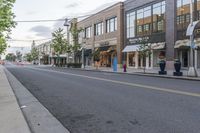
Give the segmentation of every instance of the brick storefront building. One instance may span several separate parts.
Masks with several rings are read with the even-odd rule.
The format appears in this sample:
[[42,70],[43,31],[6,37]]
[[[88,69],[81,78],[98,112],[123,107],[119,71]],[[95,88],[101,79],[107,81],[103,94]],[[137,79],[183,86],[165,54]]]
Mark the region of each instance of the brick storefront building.
[[100,51],[100,66],[105,67],[111,67],[114,59],[116,56],[118,60],[118,64],[122,64],[122,52],[124,35],[123,12],[123,3],[119,2],[83,20],[79,22],[78,23],[78,27],[83,29],[84,30],[81,41],[80,43],[85,45],[85,51],[84,53],[85,61],[84,61],[86,66],[90,66],[95,63],[93,60],[92,53],[93,53],[98,50]]

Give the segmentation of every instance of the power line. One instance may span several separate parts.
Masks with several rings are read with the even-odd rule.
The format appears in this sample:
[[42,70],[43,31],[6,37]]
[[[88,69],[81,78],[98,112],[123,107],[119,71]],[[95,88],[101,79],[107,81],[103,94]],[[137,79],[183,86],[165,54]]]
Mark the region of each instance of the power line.
[[[64,21],[67,19],[54,19],[50,20],[52,19],[48,20],[49,19],[45,20],[17,20],[14,22],[21,23],[31,23],[44,22],[53,22]],[[89,15],[85,15],[76,17],[65,17],[69,20],[70,20],[74,18],[83,18],[88,17],[94,14],[87,14]]]
[[47,38],[45,39],[34,39],[30,40],[16,39],[12,39],[6,40],[12,42],[18,42],[16,41],[21,42],[26,42],[39,41],[51,40],[53,38]]
[[16,21],[14,22],[21,23],[28,23],[41,22],[52,22],[61,21],[65,21],[65,19],[56,19],[54,20],[24,20]]

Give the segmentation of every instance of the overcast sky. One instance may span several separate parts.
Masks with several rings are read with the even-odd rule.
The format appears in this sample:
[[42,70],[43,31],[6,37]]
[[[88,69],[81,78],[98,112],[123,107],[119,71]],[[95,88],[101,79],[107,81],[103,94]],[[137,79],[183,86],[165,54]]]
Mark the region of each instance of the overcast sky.
[[[89,14],[95,10],[95,12],[97,8],[98,10],[104,7],[109,6],[115,3],[115,2],[124,1],[122,0],[16,0],[16,3],[14,4],[14,8],[13,10],[16,16],[15,20],[17,21],[32,20],[47,20],[64,18],[68,16],[69,17],[74,17]],[[35,40],[42,39],[51,38],[51,32],[53,32],[56,28],[61,27],[63,26],[63,22],[47,22],[43,23],[18,23],[18,25],[13,30],[11,35],[12,39],[23,40]],[[26,46],[30,46],[32,42],[26,42],[18,41],[16,42],[9,42],[10,47],[11,46],[19,47]],[[41,43],[43,41],[38,41],[37,44]]]

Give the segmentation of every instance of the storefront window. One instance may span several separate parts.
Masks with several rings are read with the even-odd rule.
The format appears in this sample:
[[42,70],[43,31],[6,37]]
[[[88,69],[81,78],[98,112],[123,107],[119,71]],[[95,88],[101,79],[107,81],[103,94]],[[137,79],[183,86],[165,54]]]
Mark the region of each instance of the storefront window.
[[177,26],[178,30],[185,29],[187,28],[190,22],[190,0],[177,0]]
[[129,53],[128,56],[129,54],[128,59],[129,67],[135,67],[135,53]]
[[137,21],[137,35],[142,35],[143,31],[143,22],[144,14],[144,10],[142,9],[138,10],[137,11],[137,17],[136,15]]
[[197,0],[197,15],[198,13],[197,19],[200,20],[200,0]]
[[151,20],[151,6],[147,7],[146,7],[142,9],[138,10],[137,11],[137,35],[146,35],[150,33],[151,31],[150,32]]
[[130,38],[135,37],[135,24],[136,26],[135,21],[135,12],[130,12],[132,13],[128,13],[126,16],[127,20],[127,38]]
[[[163,2],[156,3],[149,6],[144,7],[138,10],[132,11],[132,12],[127,14],[126,16],[127,26],[127,38],[132,38],[137,36],[141,36],[150,35],[153,31],[154,33],[159,32],[165,32],[165,1],[161,1]],[[153,23],[152,21],[153,19]]]
[[165,29],[165,1],[162,2],[158,3],[157,3],[153,5],[153,32],[163,32]]
[[144,22],[144,34],[149,34],[151,29],[151,22],[152,24],[151,15],[152,17],[151,12],[151,6],[144,8],[144,17],[143,22],[144,20],[143,24]]

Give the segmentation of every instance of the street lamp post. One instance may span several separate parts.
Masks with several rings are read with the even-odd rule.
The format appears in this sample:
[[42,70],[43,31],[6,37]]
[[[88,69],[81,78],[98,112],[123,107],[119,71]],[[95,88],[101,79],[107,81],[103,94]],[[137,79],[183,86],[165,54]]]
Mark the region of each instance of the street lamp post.
[[84,52],[85,52],[85,42],[82,41],[82,64],[81,68],[84,69],[85,67]]
[[[193,46],[194,42],[194,38],[193,31],[190,36],[190,66],[188,72],[188,76],[191,77],[197,77],[197,73],[195,68],[194,65],[194,51]],[[190,0],[190,22],[191,28],[193,25],[193,4],[192,0]]]
[[[67,17],[65,20],[64,26],[68,27],[67,28],[67,40],[69,46],[69,25],[70,27],[69,23],[69,19]],[[69,63],[69,54],[67,52],[67,63]]]
[[81,68],[84,69],[85,68],[84,61],[84,47],[82,47],[82,64]]

